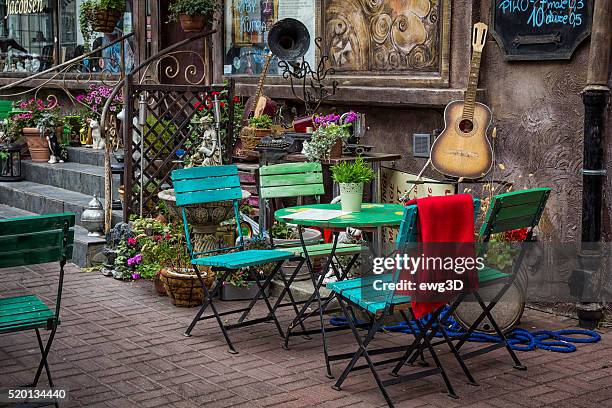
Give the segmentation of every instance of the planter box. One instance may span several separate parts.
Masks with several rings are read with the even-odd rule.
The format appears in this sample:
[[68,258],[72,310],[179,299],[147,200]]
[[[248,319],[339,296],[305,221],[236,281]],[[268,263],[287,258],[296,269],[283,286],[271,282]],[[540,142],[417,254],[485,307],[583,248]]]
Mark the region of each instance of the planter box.
[[[225,282],[222,285],[220,292],[220,300],[228,301],[243,300],[251,300],[258,293],[258,288],[254,281],[248,282],[250,286],[244,287],[237,287],[229,283]],[[266,296],[269,295],[270,288],[269,287],[265,289]]]

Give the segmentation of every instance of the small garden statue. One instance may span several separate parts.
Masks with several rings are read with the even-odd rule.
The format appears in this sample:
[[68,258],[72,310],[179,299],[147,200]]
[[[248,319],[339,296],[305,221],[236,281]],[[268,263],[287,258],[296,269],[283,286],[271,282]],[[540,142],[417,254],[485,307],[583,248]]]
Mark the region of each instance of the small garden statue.
[[105,148],[105,142],[101,135],[100,127],[98,121],[94,119],[90,119],[89,121],[89,125],[92,130],[93,148],[93,149],[100,150]]
[[197,132],[201,132],[201,143],[195,146],[194,153],[190,156],[189,164],[185,167],[208,166],[212,166],[221,165],[220,158],[217,134],[213,124],[213,118],[209,115],[204,115],[199,120],[196,130]]
[[50,154],[50,158],[47,162],[51,164],[62,163],[64,162],[62,148],[57,139],[55,132],[50,132],[46,137],[49,146]]

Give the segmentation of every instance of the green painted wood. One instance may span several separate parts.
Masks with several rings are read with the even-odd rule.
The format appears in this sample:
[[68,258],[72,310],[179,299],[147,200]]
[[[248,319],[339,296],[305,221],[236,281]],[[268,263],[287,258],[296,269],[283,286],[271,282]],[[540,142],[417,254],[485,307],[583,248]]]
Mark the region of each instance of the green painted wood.
[[[4,253],[25,250],[31,250],[39,248],[58,247],[62,246],[64,234],[62,230],[57,230],[53,231],[47,231],[17,235],[0,236],[0,259]],[[74,230],[69,230],[68,235],[68,245],[74,244]]]
[[284,174],[288,174],[310,172],[322,172],[322,167],[320,163],[316,162],[304,162],[302,163],[290,163],[262,166],[259,170],[260,176],[264,176]]
[[238,169],[236,165],[226,165],[222,166],[210,166],[196,167],[185,169],[174,170],[171,175],[173,182],[180,180],[191,179],[197,179],[209,177],[215,177],[237,175],[238,173]]
[[529,203],[539,202],[543,199],[545,195],[549,195],[551,190],[550,188],[536,188],[534,189],[529,189],[510,192],[501,194],[494,196],[494,201],[500,201],[500,204],[507,206],[511,206]]
[[535,217],[539,213],[541,205],[540,201],[536,202],[510,206],[502,206],[499,210],[496,216],[496,221],[502,221],[508,219],[522,217],[527,216],[531,216]]
[[0,220],[0,236],[11,235],[15,235],[52,230],[62,229],[65,220],[68,221],[69,227],[73,227],[75,224],[75,213],[61,213],[63,214],[43,215],[20,217]]
[[[63,248],[60,246],[54,246],[54,247],[27,249],[17,251],[3,252],[0,256],[0,268],[4,268],[29,265],[52,262],[57,262],[62,260],[62,256]],[[72,258],[73,245],[69,245],[66,251],[66,258],[67,260]]]
[[8,119],[12,110],[12,101],[6,100],[0,100],[0,120],[3,120]]
[[266,187],[292,186],[296,185],[323,184],[323,177],[322,173],[302,173],[298,174],[290,174],[267,176],[260,176],[260,186],[262,190]]
[[25,310],[32,311],[37,311],[46,310],[49,308],[42,301],[35,296],[31,295],[27,295],[10,299],[15,299],[15,302],[8,302],[0,303],[0,316],[5,316],[17,313],[19,311]]
[[238,187],[220,190],[211,190],[176,194],[176,202],[178,206],[184,206],[193,204],[237,200],[242,198],[242,190]]
[[404,206],[397,204],[375,204],[363,203],[361,212],[348,214],[329,220],[314,220],[288,219],[282,218],[286,215],[309,209],[320,209],[341,210],[340,204],[316,204],[286,208],[275,211],[275,218],[282,221],[305,226],[323,227],[330,228],[344,228],[348,227],[363,228],[371,228],[381,226],[399,226],[402,220],[404,212]]
[[403,247],[405,243],[410,242],[416,242],[416,219],[417,209],[416,205],[412,205],[404,208],[404,214],[400,226],[396,240],[396,249],[399,249]]
[[293,253],[279,250],[247,250],[243,251],[235,252],[219,255],[204,257],[192,260],[192,264],[199,265],[217,267],[229,269],[237,269],[243,267],[252,266],[289,259],[294,257]]
[[[356,244],[349,244],[339,243],[336,248],[335,255],[349,255],[368,252],[369,250],[367,246]],[[331,252],[334,243],[326,243],[324,244],[308,245],[306,248],[310,257],[313,258],[328,256]],[[303,248],[300,246],[296,246],[292,247],[282,247],[282,250],[290,252],[297,256],[303,256]]]
[[306,185],[296,185],[288,186],[272,187],[262,188],[260,193],[262,198],[269,198],[292,197],[304,196],[321,195],[325,192],[323,184],[308,184]]
[[238,175],[233,175],[229,176],[211,177],[197,179],[187,179],[174,182],[174,189],[175,193],[183,193],[210,190],[216,190],[236,187],[240,187],[240,180]]
[[479,283],[488,283],[495,280],[508,278],[511,275],[502,271],[490,267],[486,267],[478,271],[478,277]]
[[533,214],[532,215],[524,216],[515,218],[511,218],[500,221],[496,219],[490,223],[491,228],[490,231],[491,234],[499,233],[513,230],[518,229],[531,227],[537,224],[536,220]]

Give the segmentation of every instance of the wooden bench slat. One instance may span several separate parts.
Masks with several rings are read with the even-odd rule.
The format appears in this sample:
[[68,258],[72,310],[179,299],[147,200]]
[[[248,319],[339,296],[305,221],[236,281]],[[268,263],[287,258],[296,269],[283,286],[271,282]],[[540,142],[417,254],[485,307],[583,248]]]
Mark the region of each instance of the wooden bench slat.
[[[4,268],[37,264],[51,262],[58,262],[62,260],[62,246],[54,246],[56,247],[40,248],[34,249],[4,252],[0,252],[0,268]],[[72,255],[73,246],[69,244],[66,254],[66,259],[71,259]]]
[[[23,234],[0,236],[0,253],[10,252],[14,252],[22,250],[29,250],[50,247],[61,246],[63,242],[63,232],[60,230],[55,230],[51,231],[47,231]],[[69,230],[67,242],[69,246],[74,243],[74,230]]]
[[281,186],[282,187],[269,187],[261,189],[261,197],[266,198],[293,197],[302,196],[320,195],[324,194],[324,188],[323,184],[309,184],[307,185]]
[[63,214],[32,216],[4,219],[0,220],[0,236],[11,235],[19,235],[28,233],[62,229],[64,221],[67,220],[70,228],[75,225],[75,215],[72,213],[63,213]]
[[304,162],[302,163],[290,163],[262,166],[259,170],[260,176],[264,176],[286,174],[300,173],[311,172],[321,172],[322,168],[321,164],[317,162]]
[[210,166],[196,167],[185,169],[174,170],[171,175],[173,182],[190,179],[199,179],[209,177],[216,177],[236,175],[239,173],[236,165],[226,165],[224,166]]
[[205,191],[225,189],[240,186],[240,179],[238,175],[230,175],[232,176],[210,177],[198,179],[192,179],[176,181],[174,183],[174,189],[175,193],[184,193],[200,191]]
[[232,188],[220,190],[210,190],[176,194],[176,202],[178,206],[184,206],[194,204],[222,201],[228,201],[242,199],[242,190],[238,187],[235,188]]
[[291,186],[296,185],[319,184],[323,184],[323,177],[322,173],[319,172],[315,173],[287,174],[282,175],[262,176],[260,179],[260,186],[262,189],[267,187]]

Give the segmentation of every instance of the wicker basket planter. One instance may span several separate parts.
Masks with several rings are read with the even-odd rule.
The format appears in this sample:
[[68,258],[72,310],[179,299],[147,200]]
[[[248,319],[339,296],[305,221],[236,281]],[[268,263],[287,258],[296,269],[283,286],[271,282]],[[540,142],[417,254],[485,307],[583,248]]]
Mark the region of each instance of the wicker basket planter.
[[103,33],[112,33],[117,25],[118,20],[122,17],[123,13],[115,10],[96,10],[96,14],[88,16],[90,18],[92,29],[95,31]]
[[[167,268],[161,270],[160,279],[164,286],[166,293],[171,300],[172,304],[179,307],[194,307],[202,304],[204,296],[204,291],[195,273],[191,271],[179,271]],[[207,288],[210,288],[214,280],[214,273],[203,268],[199,268],[202,274]]]

